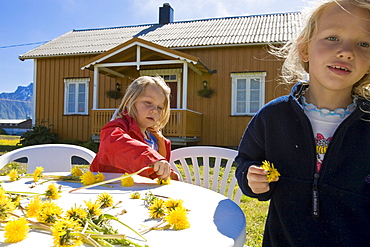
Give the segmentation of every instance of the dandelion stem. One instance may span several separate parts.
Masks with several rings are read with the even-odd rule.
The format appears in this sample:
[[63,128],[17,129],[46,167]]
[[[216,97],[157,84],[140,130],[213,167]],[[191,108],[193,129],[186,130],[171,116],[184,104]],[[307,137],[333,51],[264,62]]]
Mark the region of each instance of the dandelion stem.
[[145,167],[134,173],[122,176],[108,180],[97,183],[96,183],[82,187],[71,190],[68,192],[70,193],[74,192],[78,190],[90,188],[101,185],[119,180],[136,175],[150,168],[151,167]]

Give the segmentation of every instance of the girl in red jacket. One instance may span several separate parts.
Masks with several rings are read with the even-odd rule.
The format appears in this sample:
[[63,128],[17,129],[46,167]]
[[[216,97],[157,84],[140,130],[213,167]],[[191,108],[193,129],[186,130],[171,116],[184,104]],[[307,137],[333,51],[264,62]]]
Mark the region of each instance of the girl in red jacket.
[[155,178],[167,179],[169,177],[178,181],[178,175],[172,171],[169,163],[171,148],[170,141],[163,136],[160,130],[168,123],[170,112],[170,89],[163,79],[159,77],[142,76],[133,81],[128,88],[116,113],[113,120],[107,123],[101,130],[99,150],[89,169],[93,172],[132,173],[151,165],[153,169],[144,170],[140,175],[154,179]]

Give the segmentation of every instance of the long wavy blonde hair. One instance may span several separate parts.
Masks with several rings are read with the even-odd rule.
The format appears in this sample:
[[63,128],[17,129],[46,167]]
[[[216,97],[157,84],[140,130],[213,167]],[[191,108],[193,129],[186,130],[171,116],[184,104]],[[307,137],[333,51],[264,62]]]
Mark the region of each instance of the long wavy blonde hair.
[[169,120],[170,114],[170,96],[171,90],[164,80],[160,77],[142,76],[136,79],[131,83],[127,89],[125,94],[114,117],[115,119],[122,117],[122,114],[127,114],[136,120],[137,120],[137,110],[134,105],[137,101],[139,96],[143,93],[147,85],[155,85],[162,89],[163,93],[165,96],[165,100],[163,110],[161,115],[159,119],[152,128],[156,130],[160,130],[166,125]]
[[[309,42],[310,42],[317,32],[319,19],[325,10],[332,4],[337,4],[343,8],[346,11],[342,4],[345,3],[350,3],[364,9],[368,10],[369,14],[369,25],[370,23],[370,0],[320,0],[315,2],[315,6],[309,9],[306,9],[303,13],[304,20],[301,31],[296,38],[288,42],[283,47],[271,46],[270,52],[276,56],[285,59],[282,67],[281,74],[284,83],[289,84],[294,84],[299,81],[302,81],[307,75],[309,67],[309,62],[304,62],[300,55],[300,49],[308,49]],[[353,86],[352,93],[355,96],[365,98],[370,100],[370,74],[366,74]]]

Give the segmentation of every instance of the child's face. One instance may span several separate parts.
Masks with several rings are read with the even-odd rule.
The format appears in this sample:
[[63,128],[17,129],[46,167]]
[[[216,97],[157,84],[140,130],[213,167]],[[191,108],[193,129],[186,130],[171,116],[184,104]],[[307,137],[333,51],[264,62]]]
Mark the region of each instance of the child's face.
[[137,116],[136,120],[139,125],[142,132],[144,133],[146,129],[153,126],[161,117],[165,102],[165,96],[161,88],[155,85],[148,84],[142,94],[138,98],[134,106],[137,112]]
[[316,92],[324,92],[351,94],[352,86],[362,78],[365,74],[369,73],[370,59],[370,23],[369,21],[370,17],[369,12],[365,10],[348,3],[342,5],[349,13],[336,4],[333,4],[326,9],[318,21],[318,28],[317,33],[308,45],[308,52],[305,54],[301,54],[302,59],[308,59],[309,65],[310,83],[312,87],[316,87]]

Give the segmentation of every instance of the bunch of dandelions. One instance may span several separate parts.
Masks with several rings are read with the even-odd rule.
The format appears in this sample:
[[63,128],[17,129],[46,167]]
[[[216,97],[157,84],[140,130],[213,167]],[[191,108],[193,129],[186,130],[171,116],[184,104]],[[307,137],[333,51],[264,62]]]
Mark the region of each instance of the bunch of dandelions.
[[263,162],[262,160],[262,164],[261,168],[262,168],[268,172],[267,175],[267,179],[269,183],[275,180],[276,178],[280,176],[280,174],[276,168],[274,167],[273,163],[271,163],[268,161],[264,160]]
[[[116,221],[133,231],[146,241],[144,237],[133,229],[119,220],[116,216],[111,215],[103,212],[116,207],[113,201],[113,197],[108,193],[103,193],[98,196],[96,201],[86,201],[84,206],[76,206],[65,212],[55,201],[60,197],[60,186],[58,189],[55,184],[51,182],[44,194],[40,194],[27,196],[32,198],[25,208],[21,207],[23,216],[19,216],[14,213],[18,205],[20,205],[20,195],[7,192],[0,187],[0,220],[5,224],[1,229],[5,231],[4,235],[6,243],[15,243],[24,240],[28,235],[29,229],[41,230],[50,232],[53,237],[54,246],[67,247],[81,246],[83,242],[97,247],[114,245],[135,246],[140,247],[140,245],[134,243],[116,230],[111,226],[111,221]],[[104,181],[104,175],[100,173],[94,175],[90,172],[83,174],[76,170],[72,170],[72,176],[46,176],[52,180],[59,179],[76,179],[80,174],[82,182],[89,183],[96,183]],[[36,183],[42,178],[43,167],[37,167],[32,176]],[[18,173],[14,172],[10,177],[12,182],[19,179]],[[24,194],[23,191],[18,193]]]
[[90,171],[88,171],[83,174],[82,173],[81,178],[80,176],[81,182],[84,186],[93,184],[101,182],[105,180],[105,175],[99,172],[95,175]]
[[[67,247],[81,246],[84,242],[96,247],[116,245],[131,246],[135,246],[140,247],[140,245],[134,243],[112,227],[111,221],[116,221],[133,231],[146,241],[146,239],[140,234],[122,222],[115,216],[105,213],[109,210],[115,208],[113,198],[110,194],[105,192],[97,196],[96,201],[85,201],[83,205],[75,205],[65,212],[55,202],[49,199],[43,200],[41,196],[34,196],[25,209],[25,215],[15,220],[7,221],[5,227],[4,226],[6,242],[13,243],[24,240],[27,236],[30,228],[40,229],[50,232],[53,237],[54,246]],[[6,197],[5,191],[2,197],[0,192],[0,199]],[[35,218],[37,222],[25,218]]]
[[187,215],[188,211],[183,205],[183,200],[177,200],[170,198],[166,200],[161,199],[151,193],[147,193],[145,199],[145,203],[148,207],[149,211],[149,217],[154,219],[159,218],[163,220],[165,224],[162,228],[169,228],[175,230],[181,230],[189,228],[190,224]]

